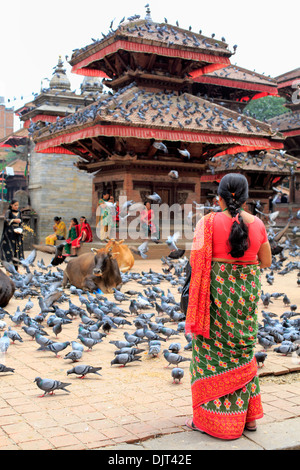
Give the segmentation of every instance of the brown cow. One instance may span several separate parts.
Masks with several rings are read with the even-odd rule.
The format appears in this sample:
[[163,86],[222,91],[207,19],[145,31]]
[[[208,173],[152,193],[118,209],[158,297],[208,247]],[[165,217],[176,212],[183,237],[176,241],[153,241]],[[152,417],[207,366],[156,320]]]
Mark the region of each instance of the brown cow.
[[64,288],[68,282],[78,288],[93,292],[99,288],[104,293],[112,293],[113,289],[121,285],[122,281],[117,261],[116,261],[111,253],[105,253],[100,250],[94,250],[97,252],[91,252],[83,254],[75,258],[70,259],[64,272],[63,282],[62,284]]
[[118,264],[119,268],[121,272],[126,272],[130,270],[134,264],[134,258],[133,254],[128,245],[123,245],[124,240],[117,241],[114,239],[110,239],[104,249],[105,253],[111,252],[114,256]]
[[13,281],[2,271],[0,269],[0,307],[4,308],[5,307],[7,306],[15,291],[15,285]]

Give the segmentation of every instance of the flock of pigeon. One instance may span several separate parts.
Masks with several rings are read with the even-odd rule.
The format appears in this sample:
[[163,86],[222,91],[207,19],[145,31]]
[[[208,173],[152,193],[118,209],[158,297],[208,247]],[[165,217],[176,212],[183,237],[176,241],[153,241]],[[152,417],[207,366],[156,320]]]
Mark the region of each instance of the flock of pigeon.
[[[150,39],[162,41],[169,47],[176,43],[184,46],[188,46],[201,49],[219,49],[226,51],[228,47],[223,36],[220,41],[215,39],[215,34],[211,33],[211,39],[202,35],[202,30],[194,34],[190,25],[188,33],[180,29],[179,21],[176,19],[176,28],[168,24],[168,19],[164,17],[164,23],[155,23],[151,20],[141,20],[139,15],[135,14],[126,18],[124,17],[119,21],[118,25],[114,26],[116,18],[113,19],[110,23],[109,31],[105,34],[102,32],[102,38],[91,38],[92,42],[91,46],[86,46],[80,49],[74,49],[73,51],[72,59],[84,52],[90,47],[96,44],[106,40],[116,34],[114,33],[133,35],[143,38],[145,36]],[[236,53],[237,45],[233,45],[234,52]],[[144,7],[149,8],[148,4]]]
[[[17,306],[16,311],[12,314],[0,307],[0,328],[3,332],[0,341],[0,351],[8,365],[0,364],[0,373],[15,372],[9,365],[9,359],[12,343],[18,342],[23,343],[27,338],[37,342],[37,351],[49,351],[59,358],[62,353],[64,360],[74,363],[74,367],[66,371],[67,375],[74,374],[82,378],[89,374],[99,374],[102,367],[83,364],[82,358],[86,350],[90,350],[100,343],[108,342],[116,347],[114,356],[111,360],[111,366],[118,365],[124,367],[134,361],[142,362],[142,351],[150,359],[156,357],[162,352],[167,367],[171,365],[173,382],[180,382],[185,372],[180,366],[181,362],[191,360],[181,354],[181,343],[173,342],[162,350],[162,344],[174,337],[175,341],[184,335],[184,316],[169,287],[166,292],[159,285],[164,281],[170,282],[170,286],[180,286],[184,284],[186,258],[177,260],[162,258],[164,265],[162,274],[153,271],[137,273],[133,271],[122,275],[124,293],[115,289],[112,300],[101,294],[84,292],[73,285],[64,290],[60,287],[64,272],[59,266],[54,269],[51,264],[47,266],[42,259],[36,262],[36,253],[34,249],[25,260],[21,260],[25,272],[21,273],[11,264],[3,262],[3,265],[17,287],[13,298],[26,300],[24,307]],[[47,378],[35,377],[35,383],[44,393],[42,397],[60,389],[66,391],[71,384],[56,378]],[[74,322],[78,324],[77,337],[70,341],[59,340],[64,336],[64,326]],[[133,332],[123,331],[123,340],[108,340],[115,335],[109,335],[111,331],[120,328],[125,329],[128,325]],[[131,281],[141,286],[140,291],[126,290],[126,284]],[[191,337],[185,336],[185,350],[191,349]],[[121,304],[126,300],[129,308],[124,310]],[[174,328],[165,324],[171,322]],[[61,304],[69,306],[64,309]]]
[[[263,350],[256,353],[258,364],[263,364],[267,356],[267,350],[274,346],[273,351],[283,355],[289,355],[295,353],[296,357],[300,357],[300,318],[292,318],[300,315],[297,305],[282,291],[278,292],[266,292],[262,289],[261,300],[263,307],[261,311],[262,317],[262,322],[259,326],[257,339]],[[299,245],[289,237],[287,236],[284,243],[280,246],[281,250],[277,255],[273,256],[271,267],[265,271],[265,275],[266,283],[270,286],[274,284],[275,276],[284,278],[283,277],[290,272],[297,271],[297,286],[300,286],[300,261],[292,261],[292,258],[299,259],[300,251]],[[275,313],[271,311],[274,304],[281,301],[285,311],[279,316]],[[269,238],[273,236],[273,228],[269,228]],[[285,285],[283,280],[282,285]]]
[[[3,261],[2,265],[16,286],[14,299],[27,299],[22,311],[19,305],[13,315],[3,308],[0,309],[0,328],[3,332],[0,338],[0,351],[9,361],[10,345],[17,341],[23,343],[25,335],[37,343],[38,350],[50,351],[57,356],[63,352],[65,360],[76,364],[66,372],[83,378],[88,374],[99,374],[102,367],[82,364],[82,357],[86,348],[90,350],[100,343],[113,344],[116,349],[110,364],[124,367],[133,362],[142,362],[141,352],[149,358],[164,356],[167,368],[171,365],[173,382],[180,382],[184,375],[181,363],[190,360],[185,353],[191,350],[191,336],[185,334],[185,317],[171,289],[176,287],[180,295],[185,281],[185,270],[187,258],[182,256],[178,259],[173,259],[169,256],[161,258],[163,272],[155,272],[151,268],[147,271],[122,273],[123,289],[124,293],[115,288],[112,300],[100,293],[84,292],[72,285],[63,290],[61,286],[63,275],[63,269],[45,264],[43,260],[36,260],[36,250],[33,250],[25,259],[20,261],[23,273],[17,271],[13,265]],[[300,312],[284,292],[267,292],[263,289],[261,298],[262,306],[262,324],[259,324],[258,342],[263,348],[255,354],[258,364],[263,364],[267,356],[266,350],[275,345],[274,352],[286,355],[294,353],[300,357],[300,318],[295,318]],[[278,255],[273,256],[272,266],[262,272],[269,287],[273,285],[275,277],[282,277],[292,271],[297,271],[297,285],[300,286],[300,262],[291,259],[299,257],[300,247],[287,235]],[[59,389],[68,391],[69,383],[55,379],[36,377],[35,382],[45,395]],[[74,322],[78,324],[77,337],[70,341],[58,341],[63,335],[65,325]],[[280,318],[272,312],[272,304],[281,300],[286,308]],[[166,243],[173,251],[179,250],[176,244],[178,237],[175,233]],[[122,328],[123,338],[118,340],[111,340],[111,331]],[[13,368],[0,363],[0,373],[14,372]],[[139,290],[126,289],[126,284],[132,280]],[[139,248],[138,254],[143,258],[147,258],[147,254]],[[123,310],[123,302],[129,306]],[[58,340],[49,339],[55,335]],[[172,340],[168,347],[165,343]],[[20,334],[14,327],[19,327]],[[69,306],[64,309],[61,304]],[[35,310],[38,303],[39,311]],[[273,233],[273,226],[269,230]],[[186,342],[182,348],[182,341]]]

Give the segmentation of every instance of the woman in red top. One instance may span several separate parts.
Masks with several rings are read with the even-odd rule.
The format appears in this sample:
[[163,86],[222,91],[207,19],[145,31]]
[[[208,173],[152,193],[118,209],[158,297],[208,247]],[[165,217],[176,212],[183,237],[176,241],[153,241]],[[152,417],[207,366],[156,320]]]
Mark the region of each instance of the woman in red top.
[[152,208],[151,210],[151,206],[150,202],[146,202],[145,205],[145,209],[141,211],[140,218],[142,228],[146,236],[150,235],[151,236],[157,236],[157,230],[156,226],[154,222],[154,212]]
[[272,257],[265,227],[258,218],[243,210],[248,197],[248,180],[242,175],[236,173],[226,175],[221,181],[218,188],[219,202],[222,212],[212,212],[201,219],[196,227],[190,259],[192,272],[189,290],[189,301],[186,320],[186,333],[193,333],[192,358],[190,367],[192,387],[193,417],[186,423],[191,429],[201,431],[222,439],[235,439],[241,436],[244,430],[256,431],[256,419],[263,417],[256,361],[254,352],[258,327],[257,309],[260,293],[260,268],[270,267]]
[[91,228],[89,224],[87,223],[86,218],[82,216],[80,219],[80,223],[78,226],[79,236],[71,242],[72,250],[73,255],[70,256],[77,256],[76,254],[76,250],[80,247],[81,243],[88,243],[93,241],[93,237]]

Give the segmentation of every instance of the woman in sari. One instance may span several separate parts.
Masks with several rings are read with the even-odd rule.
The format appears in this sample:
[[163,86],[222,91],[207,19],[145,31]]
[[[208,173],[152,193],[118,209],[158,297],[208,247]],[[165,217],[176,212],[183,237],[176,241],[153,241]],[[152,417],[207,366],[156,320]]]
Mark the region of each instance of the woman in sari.
[[21,226],[22,222],[21,213],[19,209],[19,202],[16,200],[12,200],[7,211],[4,216],[4,223],[2,236],[0,244],[0,259],[14,264],[16,269],[18,269],[18,263],[13,260],[18,259],[24,258],[23,242],[23,238]]
[[186,321],[186,333],[192,333],[191,387],[192,391],[193,418],[187,421],[185,425],[194,430],[204,432],[218,438],[227,439],[235,439],[240,437],[245,429],[252,431],[256,431],[256,420],[263,416],[256,360],[254,354],[258,327],[257,316],[257,307],[260,294],[260,268],[270,267],[272,257],[265,227],[261,220],[245,211],[243,207],[248,197],[248,185],[246,177],[239,174],[228,174],[222,178],[218,188],[219,202],[222,212],[212,212],[202,218],[196,226],[190,260],[192,272],[189,291],[189,300]]
[[72,241],[76,239],[79,235],[79,226],[78,221],[76,218],[72,218],[70,222],[68,233],[68,237],[66,241],[66,244],[64,248],[66,254],[69,255],[71,254],[71,245]]
[[82,243],[89,243],[93,241],[93,237],[91,228],[85,217],[82,216],[80,219],[80,223],[78,227],[79,234],[77,238],[74,239],[71,243],[72,255],[70,256],[77,256],[76,251],[78,249],[79,249]]
[[45,242],[48,245],[55,245],[55,241],[58,240],[63,240],[66,238],[67,232],[66,226],[64,222],[62,221],[60,217],[54,217],[54,223],[53,227],[54,233],[46,237]]

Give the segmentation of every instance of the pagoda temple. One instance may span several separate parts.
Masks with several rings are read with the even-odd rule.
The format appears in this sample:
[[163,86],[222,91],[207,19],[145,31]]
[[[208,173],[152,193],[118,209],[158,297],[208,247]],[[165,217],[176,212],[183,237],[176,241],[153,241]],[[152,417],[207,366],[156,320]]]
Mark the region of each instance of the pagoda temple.
[[[268,120],[275,132],[280,132],[285,137],[284,144],[284,148],[286,152],[294,157],[299,161],[298,166],[300,166],[300,68],[297,69],[276,77],[278,85],[278,91],[280,95],[286,99],[286,107],[290,109],[285,113]],[[300,200],[300,176],[299,172],[294,172],[292,175],[290,189],[290,201],[299,204]]]
[[[38,215],[37,230],[37,237],[42,241],[52,230],[54,216],[61,216],[67,225],[72,217],[80,218],[83,214],[90,221],[92,214],[91,202],[92,196],[92,179],[86,172],[80,172],[75,165],[77,158],[69,153],[65,154],[64,150],[58,148],[53,152],[37,153],[34,142],[29,138],[28,143],[29,183],[28,188],[30,203]],[[36,94],[32,101],[16,111],[16,113],[24,124],[24,129],[29,137],[31,136],[31,129],[34,125],[51,130],[56,124],[58,120],[75,113],[96,100],[102,92],[102,85],[99,79],[88,80],[84,78],[81,87],[81,94],[77,94],[71,90],[71,85],[62,60],[60,56],[54,70],[48,88],[41,87],[40,94]]]
[[[45,153],[58,151],[79,156],[77,167],[89,173],[99,171],[94,178],[93,209],[95,213],[99,197],[103,191],[108,191],[116,197],[122,194],[135,201],[144,200],[148,194],[157,191],[166,204],[191,202],[195,200],[204,202],[206,194],[201,192],[201,178],[216,177],[210,172],[211,160],[221,154],[231,155],[240,152],[279,149],[283,148],[282,137],[275,133],[269,125],[195,95],[195,79],[230,66],[230,53],[227,43],[165,23],[154,23],[148,10],[145,19],[133,17],[122,23],[104,37],[81,49],[75,50],[70,61],[73,72],[89,77],[103,77],[103,83],[112,90],[111,94],[102,95],[99,100],[80,110],[57,121],[54,126],[34,126],[33,133],[37,151]],[[168,175],[171,170],[178,170],[179,178],[173,181]]]

